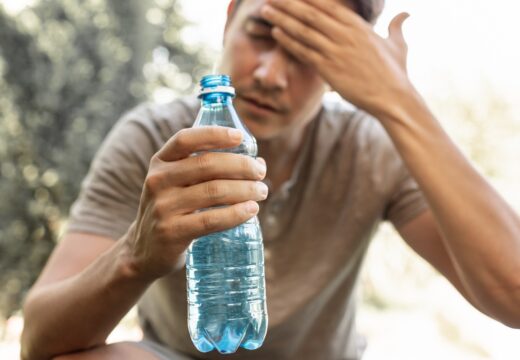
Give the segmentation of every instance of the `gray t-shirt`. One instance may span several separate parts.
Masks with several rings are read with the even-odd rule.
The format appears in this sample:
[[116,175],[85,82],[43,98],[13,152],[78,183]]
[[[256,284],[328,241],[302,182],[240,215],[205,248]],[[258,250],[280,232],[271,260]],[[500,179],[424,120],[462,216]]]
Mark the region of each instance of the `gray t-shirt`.
[[[216,352],[200,353],[192,346],[187,327],[186,267],[182,267],[151,285],[139,302],[139,315],[146,337],[197,359],[357,359],[361,356],[355,329],[355,292],[359,271],[370,240],[381,220],[389,220],[397,227],[406,223],[428,207],[426,202],[380,123],[362,111],[354,110],[345,103],[324,101],[320,114],[313,120],[291,178],[261,203],[259,217],[264,235],[266,287],[269,324],[264,346],[252,352],[241,348],[235,354],[222,356]],[[199,101],[194,97],[186,97],[165,105],[143,105],[125,115],[111,131],[94,159],[79,196],[71,210],[67,231],[92,233],[119,239],[136,217],[143,182],[147,172],[150,158],[179,130],[191,126],[199,109]]]

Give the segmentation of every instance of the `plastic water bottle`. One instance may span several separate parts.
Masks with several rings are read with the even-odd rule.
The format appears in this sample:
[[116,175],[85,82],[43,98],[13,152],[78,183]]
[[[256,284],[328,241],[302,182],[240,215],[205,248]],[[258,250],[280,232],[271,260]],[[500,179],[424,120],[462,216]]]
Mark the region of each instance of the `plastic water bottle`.
[[[193,241],[187,250],[186,263],[188,303],[188,326],[191,338],[197,349],[202,352],[208,352],[214,349],[223,354],[235,353],[239,346],[253,351],[261,346],[266,334],[268,322],[265,291],[263,242],[259,222],[256,216],[234,228],[199,238]],[[202,106],[193,127],[216,125],[239,129],[243,132],[243,141],[238,147],[218,151],[238,153],[254,157],[258,154],[256,141],[240,120],[232,104],[234,92],[229,76],[223,75],[209,75],[202,78],[200,95]]]

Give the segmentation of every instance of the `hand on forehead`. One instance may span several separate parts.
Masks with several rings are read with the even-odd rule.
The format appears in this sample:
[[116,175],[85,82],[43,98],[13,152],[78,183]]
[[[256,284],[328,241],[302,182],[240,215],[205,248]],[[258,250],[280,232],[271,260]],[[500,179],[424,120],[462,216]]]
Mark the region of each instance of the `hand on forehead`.
[[[384,8],[385,0],[319,0],[322,4],[327,2],[343,4],[354,11],[366,21],[372,24],[374,24]],[[262,5],[267,3],[271,0],[232,0],[229,5],[228,10],[228,15],[232,15],[238,7],[242,7],[242,3],[247,3],[258,11]],[[314,0],[295,0],[298,1],[302,1],[311,3]]]
[[[270,0],[231,0],[228,6],[228,15],[237,10],[240,5],[244,3],[250,3],[248,4],[257,10],[259,10],[262,5],[270,2]],[[352,10],[356,10],[357,5],[355,0],[319,0],[324,3],[329,2],[341,3],[344,4]],[[295,0],[298,1],[309,1],[307,0]]]

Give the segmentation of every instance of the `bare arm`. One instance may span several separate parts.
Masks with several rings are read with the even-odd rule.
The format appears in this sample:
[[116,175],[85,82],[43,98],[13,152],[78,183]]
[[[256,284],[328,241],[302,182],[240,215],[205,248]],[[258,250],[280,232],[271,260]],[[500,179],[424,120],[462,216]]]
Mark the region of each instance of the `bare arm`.
[[[258,201],[267,198],[267,187],[258,181],[266,175],[265,163],[243,155],[227,153],[207,153],[197,156],[189,155],[206,150],[234,147],[241,142],[241,132],[236,136],[219,126],[183,130],[174,135],[152,159],[143,187],[137,217],[124,236],[117,240],[86,234],[67,234],[55,251],[40,278],[31,291],[24,306],[25,316],[25,326],[22,338],[22,355],[24,359],[48,359],[58,355],[86,349],[103,343],[111,331],[153,281],[171,272],[192,240],[201,236],[237,226],[258,213]],[[200,212],[198,209],[216,208]]]
[[469,302],[476,308],[482,312],[486,313],[478,304],[476,300],[466,291],[465,286],[461,280],[446,247],[443,239],[434,220],[432,212],[427,210],[397,229],[402,238],[414,251],[428,262],[452,284],[464,297]]
[[[430,230],[439,233],[461,281],[469,294],[487,314],[511,327],[520,327],[520,239],[520,218],[479,173],[472,167],[445,133],[421,101],[412,96],[408,96],[408,101],[403,101],[401,106],[389,111],[389,115],[383,117],[382,121],[415,179],[419,184],[430,205],[433,217],[429,222],[437,224],[435,228]],[[428,233],[419,234],[414,235],[428,237]]]
[[102,344],[111,331],[137,300],[150,282],[139,277],[129,264],[123,238],[118,242],[113,239],[89,234],[71,233],[64,236],[37,282],[31,290],[24,305],[25,326],[22,338],[22,359],[48,359],[54,355],[69,352],[73,349],[81,350]]
[[407,46],[402,33],[402,25],[408,15],[404,13],[397,15],[389,25],[389,36],[383,39],[358,15],[339,2],[316,0],[270,0],[268,5],[263,7],[262,14],[273,25],[272,36],[295,58],[314,67],[333,89],[350,102],[375,116],[384,126],[412,175],[418,183],[430,205],[432,217],[426,230],[415,230],[408,238],[441,238],[459,280],[459,288],[483,311],[511,327],[520,327],[520,230],[520,218],[489,184],[471,165],[443,130],[409,80],[406,69]]

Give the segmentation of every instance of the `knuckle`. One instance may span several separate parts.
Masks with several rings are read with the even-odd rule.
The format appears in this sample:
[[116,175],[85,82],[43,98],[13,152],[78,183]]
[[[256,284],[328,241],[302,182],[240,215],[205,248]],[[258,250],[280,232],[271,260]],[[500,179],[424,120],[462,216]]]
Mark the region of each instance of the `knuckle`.
[[204,213],[201,219],[202,225],[202,226],[205,231],[210,232],[216,230],[218,226],[218,219],[214,216],[207,213]]
[[162,161],[159,156],[159,152],[157,152],[151,157],[149,165],[149,169],[151,168],[156,164],[162,163]]
[[182,236],[183,236],[184,230],[182,224],[178,221],[169,221],[168,226],[167,224],[169,238],[178,238]]
[[248,157],[243,155],[239,155],[239,160],[238,158],[239,166],[240,170],[244,172],[245,173],[256,173],[256,170],[251,158]]
[[181,129],[174,135],[173,140],[172,140],[177,148],[184,148],[188,146],[188,143],[189,129]]
[[211,158],[211,154],[209,153],[204,153],[196,156],[197,167],[198,167],[200,171],[206,171],[210,168],[212,163]]
[[169,205],[164,201],[157,200],[153,205],[152,209],[152,213],[155,219],[162,219],[165,215],[168,210]]
[[212,182],[207,182],[205,188],[206,195],[210,200],[214,201],[222,199],[223,195],[222,186],[220,186],[217,182],[211,181]]
[[160,188],[162,181],[162,180],[161,176],[157,173],[149,173],[145,179],[143,187],[147,194],[153,196],[157,195],[158,192]]
[[170,223],[166,221],[159,221],[156,226],[156,234],[157,234],[159,238],[169,238],[171,233],[173,233],[173,232],[175,225]]
[[168,216],[157,222],[156,232],[160,239],[169,243],[173,240],[181,238],[185,235],[187,229],[179,219],[177,216]]

